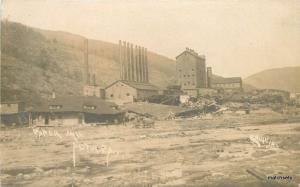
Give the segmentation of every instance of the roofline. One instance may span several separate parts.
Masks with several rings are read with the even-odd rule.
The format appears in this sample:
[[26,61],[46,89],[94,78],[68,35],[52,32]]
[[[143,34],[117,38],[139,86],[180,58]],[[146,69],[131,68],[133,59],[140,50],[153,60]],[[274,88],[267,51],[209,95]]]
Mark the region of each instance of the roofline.
[[196,55],[194,54],[189,51],[186,50],[182,52],[177,56],[175,57],[176,59],[184,53],[187,52],[193,56],[197,58],[205,60],[206,59],[198,55]]
[[[154,85],[153,85],[150,83],[145,83],[148,84],[156,88],[157,89],[142,89],[136,88],[128,83],[128,81],[124,80],[119,80],[115,81],[108,86],[104,88],[106,89],[110,87],[116,83],[119,82],[121,82],[132,88],[140,90],[155,90],[159,91],[160,89]],[[133,82],[136,83],[141,83],[139,82]]]

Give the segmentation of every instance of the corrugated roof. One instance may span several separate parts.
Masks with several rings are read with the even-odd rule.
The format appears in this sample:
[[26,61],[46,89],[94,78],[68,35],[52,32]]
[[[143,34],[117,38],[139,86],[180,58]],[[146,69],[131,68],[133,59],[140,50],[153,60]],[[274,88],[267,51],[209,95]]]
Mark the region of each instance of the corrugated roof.
[[119,81],[116,81],[110,85],[105,88],[107,88],[111,87],[111,86],[120,81],[121,82],[127,85],[136,89],[143,90],[160,90],[159,88],[149,83],[144,83],[129,81],[121,80],[117,80]]
[[[108,102],[101,99],[97,97],[89,96],[91,97],[85,96],[66,96],[64,97],[58,97],[50,100],[41,106],[36,107],[31,111],[36,112],[82,112],[98,114],[116,114],[121,112],[121,111],[117,109],[117,105],[111,102]],[[84,108],[85,105],[90,106],[95,106],[95,109],[90,109]],[[61,108],[54,109],[50,109],[50,106],[61,106]]]
[[213,84],[224,84],[237,83],[241,83],[242,81],[241,77],[230,77],[228,78],[215,78],[212,80]]

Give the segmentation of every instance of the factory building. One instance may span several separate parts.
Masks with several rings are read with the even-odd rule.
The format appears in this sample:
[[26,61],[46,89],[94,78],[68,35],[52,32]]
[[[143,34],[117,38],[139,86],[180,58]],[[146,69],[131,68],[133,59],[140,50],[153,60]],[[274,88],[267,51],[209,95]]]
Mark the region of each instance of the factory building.
[[186,49],[186,50],[176,57],[176,74],[177,84],[181,86],[181,89],[185,94],[193,96],[197,96],[198,94],[199,88],[206,88],[207,86],[207,81],[205,56],[201,55],[198,55],[194,50],[187,48]]
[[186,48],[186,50],[176,57],[176,75],[177,83],[181,88],[182,92],[187,95],[196,97],[197,96],[202,95],[211,89],[222,89],[227,91],[232,90],[242,90],[242,79],[239,77],[233,77],[225,78],[213,76],[212,67],[206,67],[206,61],[205,56],[197,54],[193,49]]
[[148,58],[147,49],[143,47],[139,46],[123,41],[119,41],[119,60],[121,68],[120,73],[120,80],[116,81],[110,85],[105,88],[105,99],[113,101],[117,103],[124,103],[133,102],[136,100],[155,95],[159,94],[159,89],[155,86],[149,83]]
[[217,78],[212,80],[212,88],[217,89],[231,90],[233,91],[238,90],[242,90],[242,81],[241,77],[230,77],[228,78]]
[[121,80],[119,80],[106,87],[106,99],[109,100],[113,100],[117,103],[130,103],[135,101],[141,99],[154,95],[157,95],[159,90],[158,88],[151,84],[146,84],[137,82]]
[[213,77],[212,69],[213,68],[209,67],[207,69],[207,77],[208,83],[207,81],[208,88],[219,89],[225,90],[228,91],[241,91],[242,89],[242,81],[241,77],[229,77],[225,78],[221,77]]

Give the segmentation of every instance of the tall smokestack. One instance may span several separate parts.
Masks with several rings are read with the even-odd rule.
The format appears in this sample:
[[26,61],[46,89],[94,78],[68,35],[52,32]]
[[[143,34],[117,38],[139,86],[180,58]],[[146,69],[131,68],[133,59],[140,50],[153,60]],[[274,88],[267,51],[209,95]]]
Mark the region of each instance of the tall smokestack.
[[149,78],[148,65],[148,59],[147,48],[145,48],[145,74],[146,80],[144,80],[148,83],[149,82]]
[[139,54],[139,65],[140,69],[139,70],[140,78],[140,82],[143,82],[143,69],[142,54],[142,50],[141,46],[138,46]]
[[212,88],[212,68],[211,67],[207,67],[207,86],[208,88]]
[[122,51],[122,42],[123,41],[119,40],[119,64],[121,68],[120,69],[120,79],[123,80],[123,66]]
[[131,67],[131,60],[130,49],[130,45],[127,41],[126,49],[128,50],[126,50],[127,56],[127,69],[128,73],[127,80],[130,81],[131,81],[131,76],[132,78],[131,74],[132,76]]
[[141,57],[142,61],[141,59],[142,65],[142,78],[143,76],[142,81],[143,82],[147,81],[146,80],[145,73],[145,57],[144,59],[145,55],[145,51],[143,46],[141,49],[142,50]]
[[85,82],[88,86],[90,83],[90,78],[89,69],[88,54],[89,49],[88,48],[88,39],[85,39],[84,42],[84,55],[85,71]]
[[131,72],[131,80],[134,81],[135,81],[135,72],[134,74],[135,70],[134,63],[135,63],[133,51],[133,44],[130,44],[130,56],[131,64],[130,62]]
[[93,86],[96,86],[96,75],[94,73],[92,77]]
[[140,82],[140,76],[139,69],[140,71],[139,58],[139,52],[138,47],[139,46],[135,45],[135,59],[136,71],[135,69],[136,81],[139,82]]
[[127,47],[125,40],[123,43],[123,71],[124,69],[123,75],[124,73],[123,78],[123,80],[127,80],[128,75],[127,64],[127,49],[126,45]]

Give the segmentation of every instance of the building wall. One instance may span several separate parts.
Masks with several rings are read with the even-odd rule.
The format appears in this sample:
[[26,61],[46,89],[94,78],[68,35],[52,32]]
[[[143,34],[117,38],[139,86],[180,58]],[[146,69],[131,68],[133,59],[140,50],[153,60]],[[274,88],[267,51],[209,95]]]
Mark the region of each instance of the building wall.
[[100,91],[100,87],[96,86],[85,85],[83,88],[83,95],[86,96],[94,96],[99,97],[101,96]]
[[105,98],[108,100],[114,100],[126,102],[133,102],[136,97],[137,99],[137,90],[119,81],[107,88],[106,87],[105,94]]
[[242,89],[242,87],[241,83],[214,83],[213,86],[213,88],[217,88],[228,89]]
[[198,95],[198,89],[186,89],[182,91],[184,92],[184,94],[194,97],[197,97]]
[[183,54],[177,58],[176,65],[176,72],[177,82],[180,86],[181,84],[181,89],[186,89],[205,88],[206,86],[206,72],[205,59],[199,58],[196,57],[188,53]]
[[137,90],[137,99],[140,99],[154,95],[158,95],[160,93],[156,90]]
[[4,114],[18,113],[19,111],[19,104],[17,103],[13,103],[9,104],[5,103],[4,105],[2,102],[1,107],[1,113]]
[[71,125],[84,124],[84,117],[82,114],[78,113],[60,113],[54,114],[44,113],[46,114],[41,114],[34,117],[33,119],[33,123],[36,125]]

